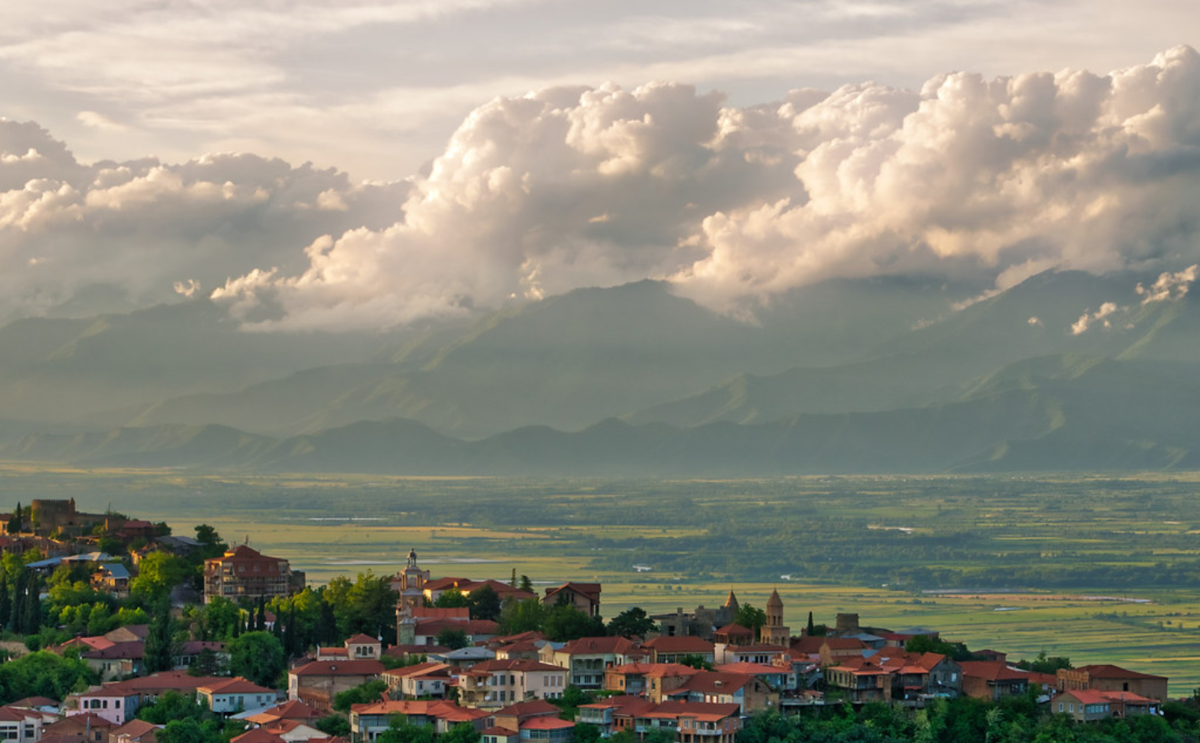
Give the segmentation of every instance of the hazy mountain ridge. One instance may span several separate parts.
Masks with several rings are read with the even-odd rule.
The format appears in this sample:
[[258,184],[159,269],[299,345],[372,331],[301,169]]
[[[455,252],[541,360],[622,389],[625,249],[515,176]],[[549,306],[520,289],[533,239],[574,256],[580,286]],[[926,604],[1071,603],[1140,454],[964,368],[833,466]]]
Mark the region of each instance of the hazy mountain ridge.
[[[1200,308],[1186,296],[1146,303],[1134,288],[1148,277],[1106,277],[1050,272],[954,311],[948,295],[916,282],[835,282],[763,309],[764,320],[751,324],[704,309],[653,282],[575,292],[484,316],[401,333],[340,339],[237,333],[214,304],[197,303],[84,321],[21,321],[0,329],[2,354],[0,370],[6,407],[0,458],[100,465],[419,474],[773,474],[971,470],[1173,468],[1200,465],[1200,428],[1188,414],[1200,401]],[[70,374],[81,379],[38,417],[29,415]],[[118,406],[136,392],[144,398],[191,384],[208,390]],[[62,433],[96,419],[123,422],[113,430]],[[265,376],[278,367],[285,371],[232,391],[219,389],[239,377]],[[48,415],[82,400],[74,417]],[[129,373],[141,355],[158,360]],[[948,314],[938,323],[925,320],[940,309]],[[54,420],[59,433],[37,432]],[[281,349],[262,369],[253,364]]]
[[[1200,462],[1200,421],[1189,414],[1200,401],[1200,381],[1186,382],[1154,374],[1155,365],[1091,357],[1048,357],[1019,362],[991,377],[958,401],[905,409],[866,413],[800,415],[756,426],[717,422],[685,430],[659,423],[635,426],[612,418],[572,434],[541,426],[523,428],[470,442],[447,437],[411,420],[364,422],[307,435],[274,440],[219,426],[121,429],[104,434],[34,436],[0,447],[0,457],[116,466],[222,467],[263,471],[351,472],[406,475],[618,474],[721,475],[1077,469],[1178,468]],[[1114,410],[1111,397],[1133,384],[1137,390]]]
[[122,422],[132,425],[219,423],[273,435],[309,433],[366,419],[411,418],[449,435],[476,439],[528,425],[545,425],[570,430],[710,387],[740,372],[769,373],[800,364],[823,367],[868,354],[873,346],[935,312],[947,312],[957,295],[910,280],[875,280],[860,282],[829,282],[806,295],[784,296],[762,311],[765,320],[753,324],[722,315],[671,294],[666,284],[647,281],[606,289],[584,289],[492,313],[469,325],[427,332],[386,358],[378,356],[367,366],[347,364],[322,370],[308,370],[233,392],[186,396],[161,401]]

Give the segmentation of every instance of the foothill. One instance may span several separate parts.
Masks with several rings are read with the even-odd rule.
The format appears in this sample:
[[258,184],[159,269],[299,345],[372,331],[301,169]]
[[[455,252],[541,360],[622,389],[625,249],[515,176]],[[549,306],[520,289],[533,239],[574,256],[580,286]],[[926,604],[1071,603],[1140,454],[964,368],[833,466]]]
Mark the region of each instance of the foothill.
[[575,742],[728,743],[819,740],[922,741],[1192,741],[1200,734],[1200,697],[1170,699],[1167,678],[1112,664],[1073,665],[1065,656],[1010,659],[1003,648],[971,649],[929,627],[878,627],[851,611],[789,624],[781,596],[715,596],[713,606],[653,614],[634,606],[604,620],[600,582],[537,585],[523,574],[474,578],[432,574],[412,549],[394,572],[338,577],[316,588],[284,559],[266,555],[247,544],[229,544],[208,524],[176,536],[169,526],[114,513],[83,514],[72,500],[36,500],[0,516],[0,619],[5,641],[0,677],[0,738],[21,743],[431,743]]

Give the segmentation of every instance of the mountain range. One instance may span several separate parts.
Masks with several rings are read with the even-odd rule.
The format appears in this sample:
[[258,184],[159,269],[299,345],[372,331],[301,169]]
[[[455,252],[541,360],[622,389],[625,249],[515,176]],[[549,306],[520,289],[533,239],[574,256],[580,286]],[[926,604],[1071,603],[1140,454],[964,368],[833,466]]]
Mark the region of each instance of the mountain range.
[[1200,424],[1193,413],[1200,398],[1200,308],[1180,289],[1163,298],[1138,289],[1156,278],[1128,273],[1103,276],[1064,271],[1040,273],[1002,292],[921,279],[837,280],[801,289],[733,318],[674,295],[667,284],[649,281],[609,288],[584,289],[487,313],[380,333],[273,333],[244,331],[221,307],[202,299],[83,319],[24,318],[0,328],[0,459],[100,466],[188,468],[253,472],[347,472],[407,474],[747,476],[771,474],[979,472],[1190,469],[1200,466]]

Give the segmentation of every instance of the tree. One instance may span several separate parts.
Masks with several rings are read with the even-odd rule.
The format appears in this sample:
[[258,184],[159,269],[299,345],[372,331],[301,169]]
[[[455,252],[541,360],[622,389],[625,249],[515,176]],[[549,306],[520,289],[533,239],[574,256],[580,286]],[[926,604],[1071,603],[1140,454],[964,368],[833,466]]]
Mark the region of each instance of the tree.
[[22,606],[23,617],[22,621],[23,633],[28,634],[37,633],[41,625],[42,616],[40,595],[41,589],[41,580],[37,573],[31,573],[28,578],[27,594]]
[[545,620],[546,610],[542,603],[536,598],[519,601],[509,601],[502,609],[499,622],[502,633],[511,635],[529,631],[542,630]]
[[188,580],[193,570],[189,564],[181,558],[166,552],[157,551],[149,554],[141,560],[138,567],[140,574],[130,582],[131,595],[152,603],[168,595],[174,587]]
[[214,527],[206,524],[201,524],[194,527],[196,538],[201,544],[201,548],[197,551],[196,558],[201,561],[208,559],[222,556],[228,548]]
[[520,590],[531,593],[534,593],[534,591],[531,579],[526,575],[521,575],[519,586]]
[[363,633],[373,637],[380,637],[395,631],[395,610],[399,594],[391,588],[389,576],[376,576],[370,571],[359,574],[354,584],[344,577],[332,579],[325,588],[325,598],[332,606],[339,636],[344,638],[357,633]]
[[433,603],[433,607],[440,608],[469,608],[471,603],[467,595],[456,589],[443,591]]
[[29,580],[29,571],[22,568],[16,574],[9,626],[15,634],[25,634],[25,606],[27,599]]
[[478,620],[488,620],[495,621],[499,618],[502,608],[502,602],[498,593],[489,585],[485,584],[468,595],[471,618]]
[[564,642],[584,637],[602,636],[606,633],[602,620],[597,617],[591,617],[585,613],[569,605],[558,605],[549,610],[543,624],[543,630],[551,641],[558,642]]
[[439,743],[479,743],[481,736],[472,724],[467,722],[463,722],[455,725],[449,729],[446,733],[439,737]]
[[138,719],[158,725],[164,725],[173,720],[192,718],[199,720],[211,718],[214,714],[203,705],[197,705],[194,693],[185,695],[178,692],[168,690],[152,704],[139,706],[136,714]]
[[345,716],[337,714],[332,714],[315,721],[314,725],[317,729],[331,737],[340,737],[349,739],[351,735],[351,729],[349,721]]
[[206,647],[201,649],[188,667],[189,676],[203,677],[219,676],[227,674],[228,668],[221,655],[212,649]]
[[956,661],[970,660],[973,656],[963,643],[952,643],[922,635],[917,635],[909,639],[905,645],[905,651],[912,653],[935,653],[945,655]]
[[1023,660],[1016,664],[1018,668],[1029,670],[1039,673],[1054,674],[1060,669],[1069,669],[1073,668],[1071,662],[1068,657],[1060,656],[1048,657],[1046,652],[1043,648],[1033,661]]
[[0,572],[0,628],[6,627],[11,619],[12,605],[12,599],[9,590],[7,576]]
[[621,636],[630,639],[636,637],[643,637],[657,628],[656,622],[650,619],[644,609],[636,606],[620,613],[609,622],[608,629],[608,634]]
[[467,634],[463,629],[452,627],[444,627],[437,636],[436,643],[440,646],[454,650],[466,647],[471,643]]
[[62,699],[72,692],[83,690],[97,681],[94,671],[76,657],[67,657],[44,651],[30,653],[0,665],[0,701],[7,703],[28,696],[44,696],[56,699]]
[[562,710],[560,716],[565,719],[574,720],[578,713],[578,708],[583,705],[593,703],[595,699],[594,695],[572,684],[565,687],[560,698],[547,700]]
[[176,653],[171,614],[171,606],[165,595],[156,601],[144,645],[144,664],[148,672],[152,673],[170,670],[173,666],[173,659]]
[[286,669],[286,660],[281,642],[269,632],[255,631],[244,633],[229,643],[230,671],[233,675],[241,676],[261,686],[274,687],[279,677]]
[[389,727],[377,736],[376,743],[434,743],[435,731],[432,725],[415,725],[408,721],[406,717],[398,715],[389,721]]
[[18,502],[8,523],[8,533],[15,535],[20,533],[22,522],[22,510],[20,502]]
[[696,653],[684,655],[678,662],[683,665],[702,670],[712,671],[714,668],[712,663],[708,662],[703,655]]
[[206,720],[202,722],[193,717],[173,720],[166,723],[165,727],[156,733],[156,739],[161,743],[222,743],[222,726],[214,719]]
[[371,680],[342,692],[337,693],[334,698],[333,709],[339,712],[348,713],[352,705],[370,703],[378,701],[387,690],[388,684],[381,680]]
[[601,729],[596,725],[585,723],[577,723],[573,731],[574,743],[599,743],[601,736]]
[[318,620],[315,631],[314,642],[326,645],[334,643],[338,640],[338,633],[335,613],[331,601],[327,599],[324,591],[322,591]]
[[759,633],[761,629],[766,623],[766,612],[748,603],[740,606],[733,622],[752,631],[756,639],[759,637]]
[[112,556],[117,556],[122,554],[126,551],[124,545],[121,540],[114,536],[110,535],[106,535],[99,538],[97,542],[97,548],[102,552]]
[[193,624],[193,632],[197,639],[201,640],[224,641],[232,637],[235,624],[239,621],[241,609],[229,599],[219,596],[214,596],[210,602],[192,610],[190,614]]

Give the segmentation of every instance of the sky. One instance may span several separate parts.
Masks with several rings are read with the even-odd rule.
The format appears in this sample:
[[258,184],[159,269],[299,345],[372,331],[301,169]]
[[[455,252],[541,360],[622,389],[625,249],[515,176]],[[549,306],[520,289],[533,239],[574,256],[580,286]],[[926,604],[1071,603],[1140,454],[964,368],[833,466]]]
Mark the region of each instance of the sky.
[[541,2],[534,0],[413,0],[409,2],[206,2],[111,0],[101,11],[79,0],[49,0],[0,6],[0,303],[0,319],[124,309],[184,296],[212,296],[251,330],[308,330],[385,327],[593,286],[655,277],[716,310],[739,314],[781,293],[829,278],[931,272],[1006,286],[1046,268],[1181,270],[1198,258],[1196,190],[1200,175],[1200,16],[1190,3],[1093,1],[719,2]]

